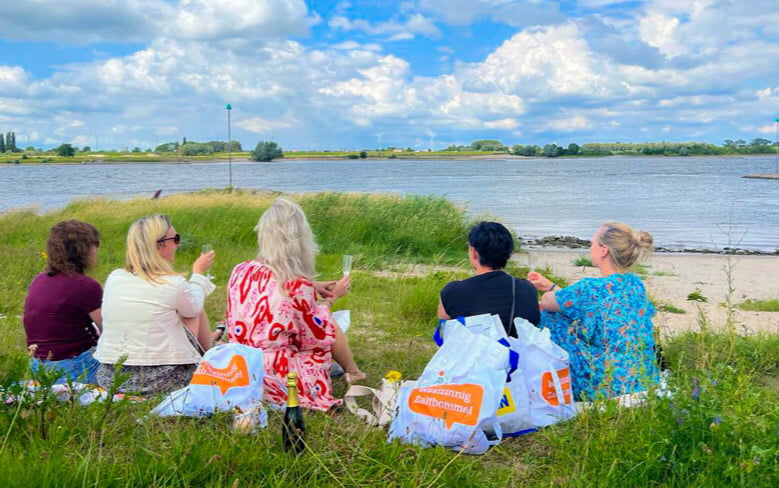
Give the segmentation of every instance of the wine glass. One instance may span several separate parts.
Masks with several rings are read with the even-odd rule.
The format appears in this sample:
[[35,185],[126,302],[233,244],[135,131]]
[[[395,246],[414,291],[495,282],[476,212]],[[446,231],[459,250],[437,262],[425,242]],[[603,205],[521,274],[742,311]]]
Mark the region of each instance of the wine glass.
[[351,255],[343,255],[342,267],[344,276],[349,276],[351,271],[352,266],[353,256]]
[[[201,254],[205,254],[213,250],[213,246],[210,244],[203,244],[201,247]],[[210,267],[206,272],[205,277],[209,279],[210,280],[214,280],[214,276],[210,273]]]

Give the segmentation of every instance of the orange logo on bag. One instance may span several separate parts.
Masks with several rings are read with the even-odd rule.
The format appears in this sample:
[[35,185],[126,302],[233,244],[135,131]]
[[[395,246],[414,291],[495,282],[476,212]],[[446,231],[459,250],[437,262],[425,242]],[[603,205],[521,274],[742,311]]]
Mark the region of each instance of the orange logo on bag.
[[[559,406],[560,402],[557,395],[551,371],[545,371],[542,376],[542,397],[550,406]],[[563,392],[564,402],[566,404],[571,403],[571,388],[570,371],[568,367],[557,371],[561,388]]]
[[244,387],[250,384],[247,364],[245,358],[236,354],[225,368],[216,368],[210,363],[206,361],[202,361],[193,375],[190,385],[198,385],[217,386],[224,395],[228,389],[235,387]]
[[472,384],[450,384],[416,388],[411,391],[408,402],[410,410],[415,413],[435,418],[442,418],[447,428],[451,428],[452,424],[456,422],[465,425],[473,426],[477,425],[484,391],[482,385]]

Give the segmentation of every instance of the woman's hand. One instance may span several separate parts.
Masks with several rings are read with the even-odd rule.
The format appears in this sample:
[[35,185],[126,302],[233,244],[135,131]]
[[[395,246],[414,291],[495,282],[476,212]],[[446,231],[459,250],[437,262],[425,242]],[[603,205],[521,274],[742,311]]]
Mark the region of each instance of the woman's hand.
[[332,299],[334,300],[339,298],[349,293],[350,283],[350,275],[345,275],[342,279],[335,282],[332,291]]
[[192,268],[193,273],[203,274],[210,269],[213,264],[215,256],[215,252],[216,251],[212,250],[208,252],[201,254],[195,261]]
[[333,289],[337,281],[330,281],[322,282],[314,281],[313,285],[317,294],[323,298],[333,298]]
[[545,292],[549,291],[553,284],[553,282],[539,273],[534,271],[530,271],[527,276],[527,279],[538,291]]

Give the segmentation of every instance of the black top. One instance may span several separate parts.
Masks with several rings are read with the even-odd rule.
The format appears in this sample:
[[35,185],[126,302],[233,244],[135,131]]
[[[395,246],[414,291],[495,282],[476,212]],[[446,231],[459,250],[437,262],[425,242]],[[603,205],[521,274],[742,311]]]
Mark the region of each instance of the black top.
[[[453,318],[459,316],[470,316],[484,314],[498,314],[509,336],[517,337],[512,318],[520,316],[537,326],[540,321],[540,315],[537,292],[534,286],[527,280],[514,278],[503,271],[492,271],[460,281],[452,281],[443,288],[440,294],[441,301],[446,314]],[[509,316],[511,312],[512,287],[514,283],[516,287],[514,317]]]

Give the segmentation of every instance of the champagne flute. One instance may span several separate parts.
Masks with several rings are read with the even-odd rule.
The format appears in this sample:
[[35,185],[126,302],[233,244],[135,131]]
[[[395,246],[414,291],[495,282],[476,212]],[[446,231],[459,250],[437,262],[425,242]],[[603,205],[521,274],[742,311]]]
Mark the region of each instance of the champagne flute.
[[[201,247],[201,254],[205,254],[212,251],[214,247],[210,244],[203,244]],[[210,280],[214,280],[214,276],[210,273],[210,267],[206,272],[205,277],[209,279]]]
[[343,255],[342,267],[344,276],[349,276],[351,271],[352,266],[353,256],[351,255]]
[[527,264],[528,272],[536,271],[535,270],[536,266],[536,255],[531,250],[527,250]]

